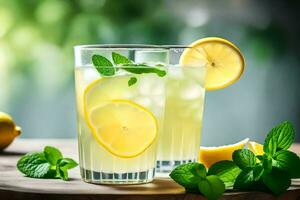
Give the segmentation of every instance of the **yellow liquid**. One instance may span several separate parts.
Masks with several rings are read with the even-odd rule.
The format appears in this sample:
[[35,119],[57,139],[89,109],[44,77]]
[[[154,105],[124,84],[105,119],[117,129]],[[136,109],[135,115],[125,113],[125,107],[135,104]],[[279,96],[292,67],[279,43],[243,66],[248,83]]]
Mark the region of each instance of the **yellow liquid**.
[[205,90],[203,86],[204,84],[204,68],[197,67],[174,67],[176,68],[169,67],[166,83],[166,100],[164,122],[163,131],[160,136],[158,145],[157,172],[167,174],[175,167],[180,164],[188,162],[196,161],[199,149],[201,136],[202,122],[204,103]]
[[[152,180],[154,173],[156,158],[157,141],[154,142],[148,149],[138,156],[131,158],[124,158],[118,157],[110,153],[97,142],[90,130],[83,115],[83,97],[84,91],[88,84],[94,80],[99,78],[99,74],[93,67],[77,67],[75,71],[76,93],[78,117],[78,139],[81,174],[84,180],[89,182],[98,183],[116,184],[121,183],[131,183],[148,182]],[[164,79],[153,74],[148,74],[144,75],[137,75],[138,81],[134,86],[128,87],[127,82],[131,76],[124,75],[116,77],[118,80],[116,85],[110,87],[118,87],[116,91],[121,90],[113,96],[117,99],[124,99],[132,101],[144,107],[152,112],[158,120],[159,126],[159,131],[161,130],[164,108],[165,97],[164,90]]]

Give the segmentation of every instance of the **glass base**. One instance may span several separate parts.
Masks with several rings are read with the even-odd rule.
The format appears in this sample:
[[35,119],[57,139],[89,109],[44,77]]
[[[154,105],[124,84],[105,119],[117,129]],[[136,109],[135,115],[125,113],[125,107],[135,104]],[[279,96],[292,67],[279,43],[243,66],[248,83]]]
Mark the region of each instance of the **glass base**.
[[120,173],[110,173],[100,172],[88,170],[81,168],[80,170],[82,179],[86,182],[96,184],[141,184],[151,182],[153,179],[155,174],[155,170],[154,168],[149,170],[140,172]]
[[156,166],[156,176],[159,177],[169,177],[169,175],[173,169],[182,164],[193,162],[196,162],[196,159],[191,159],[187,160],[158,160]]

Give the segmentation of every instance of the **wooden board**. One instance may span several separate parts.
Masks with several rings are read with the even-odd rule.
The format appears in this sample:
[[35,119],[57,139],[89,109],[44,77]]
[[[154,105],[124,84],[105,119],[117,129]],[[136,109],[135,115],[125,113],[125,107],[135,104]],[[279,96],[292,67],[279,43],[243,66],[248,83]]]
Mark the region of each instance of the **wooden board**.
[[[139,185],[110,186],[89,184],[81,181],[78,168],[70,171],[71,180],[67,182],[61,180],[41,179],[35,179],[24,177],[15,167],[20,156],[28,152],[41,151],[45,145],[50,145],[55,146],[62,150],[64,155],[78,160],[77,151],[77,145],[75,140],[70,140],[62,139],[58,140],[48,139],[17,139],[10,147],[0,154],[0,200],[13,199],[72,199],[130,199],[135,198],[136,200],[141,199],[166,199],[179,200],[186,199],[191,200],[204,198],[199,195],[191,194],[186,194],[184,188],[167,178],[157,178],[151,183]],[[223,199],[276,199],[272,195],[260,192],[228,192],[224,194]],[[290,189],[286,194],[282,195],[279,199],[295,199],[300,198],[300,182],[295,181]],[[294,145],[293,150],[298,153],[300,152],[300,145]]]

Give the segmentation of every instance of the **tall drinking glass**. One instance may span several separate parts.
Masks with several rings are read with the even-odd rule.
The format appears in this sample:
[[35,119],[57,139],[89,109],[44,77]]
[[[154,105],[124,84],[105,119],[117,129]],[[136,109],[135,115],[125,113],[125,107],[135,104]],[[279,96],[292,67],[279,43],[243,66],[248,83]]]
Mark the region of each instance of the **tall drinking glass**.
[[156,46],[145,46],[123,45],[119,46],[111,45],[86,45],[75,47],[75,78],[77,107],[78,129],[79,160],[82,178],[84,181],[98,184],[132,184],[149,182],[153,179],[154,175],[156,160],[156,153],[158,136],[162,130],[163,119],[165,100],[165,79],[166,71],[164,67],[168,60],[168,50],[165,48],[160,48]]
[[181,164],[191,162],[197,161],[200,144],[202,124],[202,120],[204,105],[205,90],[204,86],[205,70],[205,63],[185,66],[182,54],[183,54],[187,51],[197,51],[196,49],[185,47],[172,47],[169,48],[169,59],[168,72],[166,80],[166,97],[164,123],[163,130],[160,135],[158,145],[158,153],[156,170],[159,176],[168,176],[172,169]]

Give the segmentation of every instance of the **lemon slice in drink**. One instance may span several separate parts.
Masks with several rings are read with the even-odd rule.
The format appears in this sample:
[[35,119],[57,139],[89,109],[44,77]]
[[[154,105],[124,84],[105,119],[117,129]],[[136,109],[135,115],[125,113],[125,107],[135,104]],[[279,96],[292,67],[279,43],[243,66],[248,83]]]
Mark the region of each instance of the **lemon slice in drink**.
[[185,50],[181,56],[180,61],[180,65],[203,65],[204,62],[207,66],[206,70],[205,87],[208,90],[212,90],[221,89],[226,87],[230,85],[239,79],[242,74],[244,70],[244,59],[239,49],[235,45],[228,41],[224,39],[215,37],[210,37],[198,40],[193,43]]
[[148,110],[140,105],[128,100],[124,100],[124,98],[135,91],[134,86],[130,87],[127,86],[128,77],[115,77],[111,78],[102,78],[94,81],[88,85],[84,92],[84,115],[87,123],[96,141],[108,151],[116,156],[126,158],[131,158],[139,155],[142,153],[156,140],[158,132],[158,125],[155,116]]
[[203,163],[207,168],[209,167],[213,164],[219,161],[224,160],[232,160],[232,153],[236,150],[244,148],[244,146],[248,143],[249,139],[250,138],[246,138],[246,139],[234,144],[227,145],[215,147],[202,147],[201,145],[199,152],[199,162]]

